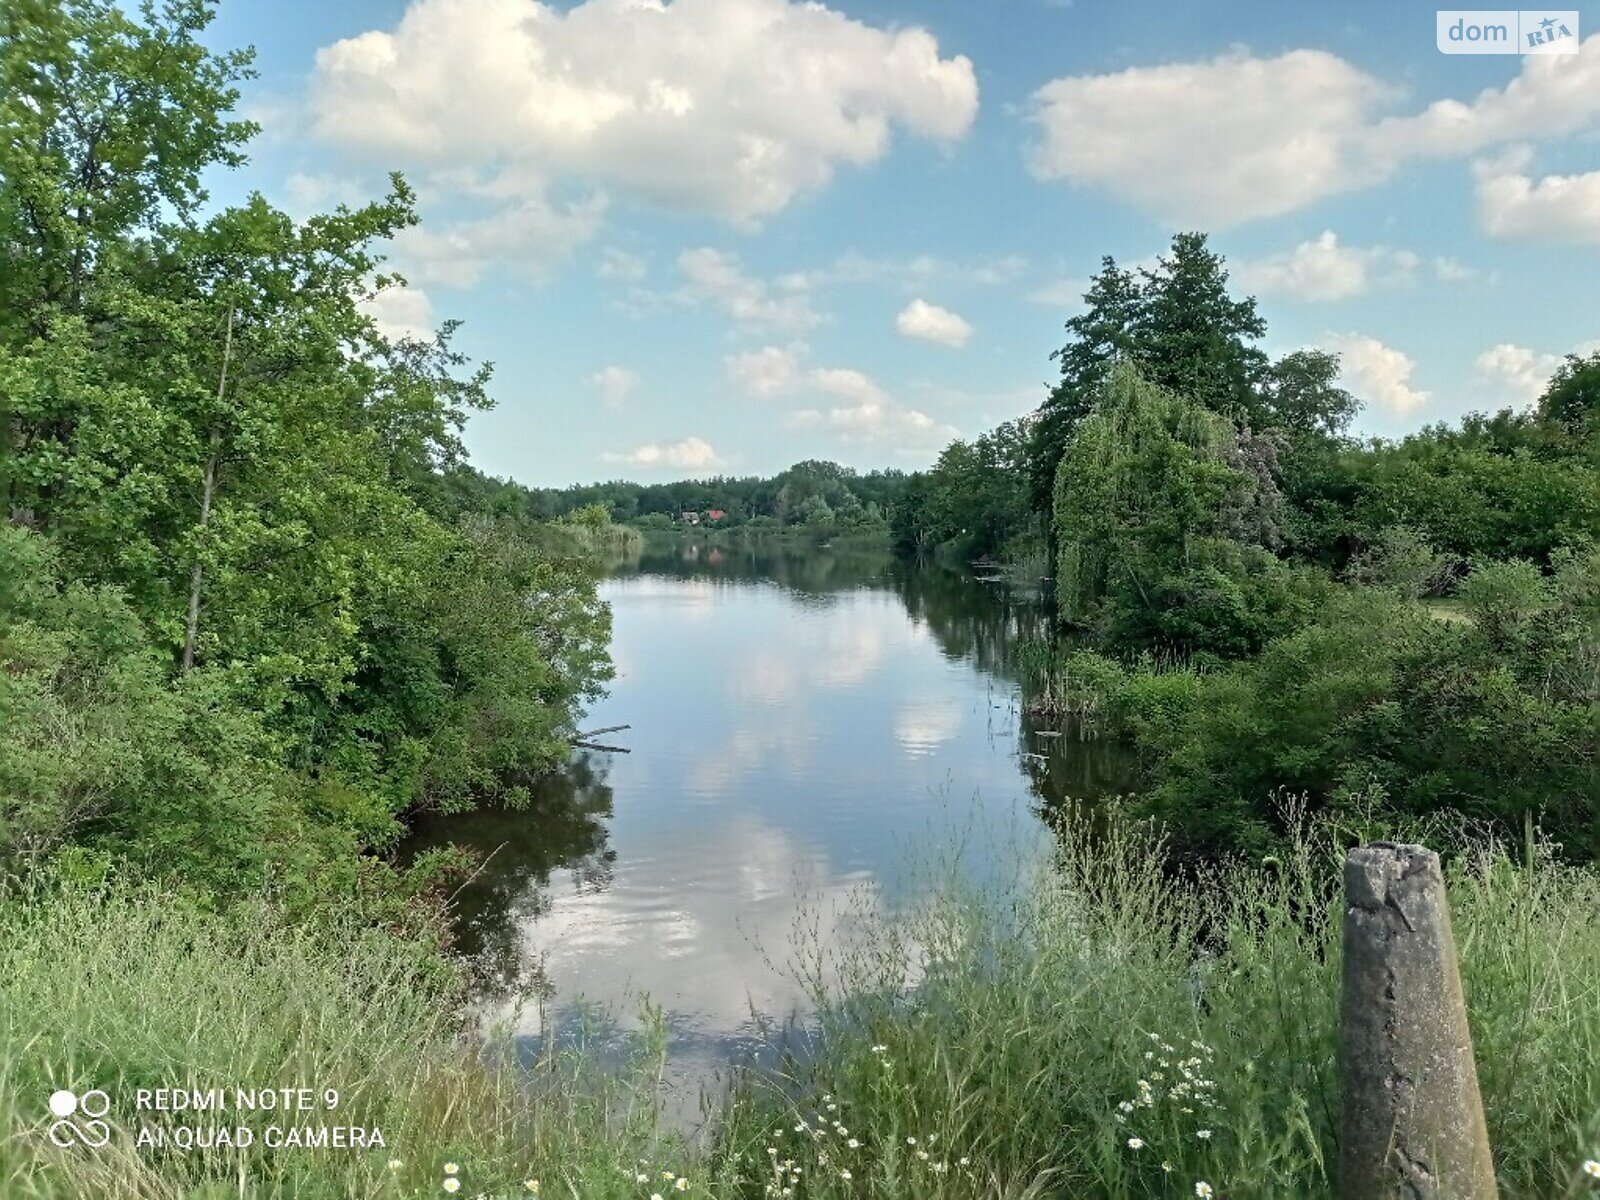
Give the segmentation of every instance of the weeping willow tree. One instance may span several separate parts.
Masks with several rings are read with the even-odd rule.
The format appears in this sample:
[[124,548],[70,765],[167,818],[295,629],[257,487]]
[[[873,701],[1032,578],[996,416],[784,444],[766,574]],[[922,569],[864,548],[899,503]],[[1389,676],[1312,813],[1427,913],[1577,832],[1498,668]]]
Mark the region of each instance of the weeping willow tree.
[[1274,477],[1272,443],[1239,429],[1227,417],[1145,380],[1126,361],[1114,367],[1089,415],[1079,425],[1056,474],[1053,512],[1058,545],[1057,598],[1061,618],[1070,625],[1092,628],[1118,647],[1244,653],[1256,647],[1284,606],[1284,568],[1271,553],[1281,502]]

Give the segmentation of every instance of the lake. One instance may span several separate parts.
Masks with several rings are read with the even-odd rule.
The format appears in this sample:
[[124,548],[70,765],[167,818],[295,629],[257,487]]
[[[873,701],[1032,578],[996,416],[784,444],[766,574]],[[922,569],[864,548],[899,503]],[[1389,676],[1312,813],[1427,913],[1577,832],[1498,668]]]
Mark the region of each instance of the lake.
[[543,782],[529,810],[483,812],[420,824],[413,848],[455,841],[488,858],[458,898],[458,940],[480,963],[479,1007],[532,1043],[577,1027],[635,1030],[642,996],[659,1006],[671,1039],[672,1076],[686,1095],[718,1067],[747,1055],[759,1038],[760,1021],[804,1017],[806,992],[784,969],[798,922],[830,936],[828,923],[852,904],[890,907],[916,902],[918,850],[959,844],[961,870],[986,883],[1049,843],[1044,815],[1064,796],[1097,797],[1115,789],[1127,768],[1115,748],[1037,729],[1022,709],[1013,665],[1018,640],[1043,628],[1037,601],[962,571],[901,563],[884,550],[670,541],[617,568],[601,588],[613,612],[616,679],[584,727],[629,726],[598,739],[626,751],[580,751],[563,773]]

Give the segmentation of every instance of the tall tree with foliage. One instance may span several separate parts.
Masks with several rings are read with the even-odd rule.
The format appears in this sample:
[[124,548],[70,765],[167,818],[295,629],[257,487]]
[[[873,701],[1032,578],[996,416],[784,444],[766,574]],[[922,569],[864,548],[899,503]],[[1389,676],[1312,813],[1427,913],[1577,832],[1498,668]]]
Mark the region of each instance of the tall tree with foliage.
[[1052,356],[1061,364],[1061,379],[1042,406],[1034,427],[1031,476],[1035,501],[1041,508],[1048,504],[1057,467],[1079,423],[1088,415],[1113,364],[1120,358],[1135,364],[1146,379],[1238,421],[1261,426],[1268,415],[1257,390],[1269,361],[1254,343],[1266,333],[1253,297],[1237,301],[1229,294],[1227,273],[1221,256],[1209,249],[1205,234],[1186,233],[1175,236],[1169,251],[1152,268],[1124,271],[1108,255],[1084,296],[1085,311],[1067,321],[1068,342]]
[[1568,355],[1554,373],[1537,405],[1538,416],[1541,421],[1558,427],[1576,441],[1589,444],[1591,448],[1600,447],[1600,350],[1586,356]]
[[1030,538],[1036,543],[1039,521],[1030,507],[1027,486],[1029,435],[1027,421],[1006,422],[970,442],[956,440],[946,447],[933,467],[907,488],[893,512],[892,527],[897,544],[909,550],[936,544],[955,547],[963,554],[980,556],[1015,555]]
[[1223,415],[1147,381],[1125,362],[1113,368],[1096,403],[1077,430],[1058,471],[1054,503],[1057,556],[1056,599],[1065,621],[1094,628],[1112,646],[1237,654],[1248,653],[1281,628],[1294,604],[1281,565],[1266,548],[1275,539],[1275,484],[1260,451]]
[[1119,268],[1112,256],[1103,257],[1100,270],[1091,280],[1083,298],[1085,311],[1067,320],[1068,342],[1051,355],[1060,367],[1060,379],[1040,409],[1032,426],[1030,480],[1035,507],[1047,511],[1054,486],[1056,467],[1078,423],[1088,414],[1116,360],[1133,355],[1135,334],[1144,297],[1137,275]]

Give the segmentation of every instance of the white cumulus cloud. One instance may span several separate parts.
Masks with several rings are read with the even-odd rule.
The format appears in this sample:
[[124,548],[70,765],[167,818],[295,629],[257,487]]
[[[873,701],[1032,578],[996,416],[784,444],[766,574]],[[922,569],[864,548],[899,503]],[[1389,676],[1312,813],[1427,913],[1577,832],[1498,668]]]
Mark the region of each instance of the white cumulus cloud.
[[430,341],[438,325],[429,296],[425,290],[416,286],[391,286],[380,291],[362,306],[382,335],[393,340],[408,338]]
[[880,385],[860,371],[846,368],[824,368],[811,371],[805,379],[815,390],[838,398],[846,402],[823,408],[800,409],[791,415],[790,421],[796,428],[820,428],[837,434],[847,442],[888,443],[899,451],[908,453],[936,448],[960,435],[955,428],[894,400]]
[[831,366],[806,367],[809,347],[797,341],[784,346],[766,346],[754,351],[728,356],[724,361],[729,379],[749,394],[765,399],[783,396],[811,399],[811,406],[789,412],[785,420],[793,428],[821,429],[839,435],[843,441],[884,443],[901,453],[914,453],[937,447],[960,435],[956,429],[898,401],[871,376],[856,368]]
[[407,277],[422,283],[464,288],[474,287],[491,267],[505,268],[526,282],[542,281],[567,260],[574,249],[594,236],[600,229],[606,205],[604,198],[597,195],[573,204],[552,204],[540,190],[479,217],[448,222],[427,222],[402,230],[395,239],[395,258]]
[[912,301],[896,318],[896,329],[903,336],[937,343],[956,348],[964,347],[971,336],[972,326],[956,313],[918,298]]
[[625,453],[605,453],[600,456],[603,462],[646,468],[670,468],[688,470],[708,470],[720,466],[723,460],[710,443],[697,436],[690,436],[676,442],[642,444]]
[[426,169],[459,169],[487,161],[630,192],[654,202],[746,223],[777,213],[801,193],[826,186],[839,165],[871,165],[887,152],[896,128],[945,143],[963,137],[975,117],[979,95],[973,65],[963,56],[942,57],[935,36],[920,27],[876,28],[818,3],[768,0],[594,0],[563,7],[530,0],[413,0],[393,29],[376,29],[331,44],[317,53],[312,96],[315,132],[335,144]]
[[1379,408],[1396,417],[1406,417],[1426,406],[1432,393],[1414,388],[1411,382],[1416,363],[1409,355],[1370,336],[1352,333],[1330,333],[1322,339],[1322,347],[1339,354],[1342,379],[1358,399],[1373,401]]
[[1568,176],[1550,175],[1536,180],[1521,170],[1517,156],[1498,163],[1481,163],[1477,171],[1476,196],[1480,227],[1490,236],[1505,240],[1535,240],[1600,245],[1600,171]]
[[1365,248],[1343,245],[1331,229],[1316,238],[1300,243],[1288,252],[1252,262],[1242,262],[1237,269],[1241,282],[1248,288],[1264,294],[1278,294],[1305,301],[1335,301],[1367,293],[1373,286],[1408,282],[1413,279],[1420,260],[1416,253],[1379,246]]
[[728,356],[724,361],[729,379],[749,394],[764,398],[768,398],[794,390],[801,378],[801,362],[809,350],[803,343],[795,342],[785,346],[767,346],[756,350]]
[[1474,361],[1474,372],[1480,380],[1505,392],[1521,404],[1531,403],[1542,393],[1549,378],[1561,361],[1561,356],[1537,351],[1511,343],[1500,343],[1480,353]]
[[1169,222],[1220,227],[1298,209],[1332,195],[1380,183],[1409,161],[1467,157],[1511,142],[1565,137],[1600,123],[1600,35],[1591,35],[1576,55],[1523,56],[1518,76],[1503,87],[1485,89],[1469,102],[1447,97],[1415,113],[1385,114],[1399,102],[1399,91],[1330,52],[1301,49],[1266,58],[1239,49],[1209,60],[1128,68],[1117,73],[1057,78],[1034,93],[1031,112],[1039,134],[1029,153],[1029,167],[1038,178],[1099,186]]
[[[1564,360],[1565,355],[1540,351],[1512,343],[1500,343],[1481,352],[1474,360],[1474,373],[1480,381],[1499,390],[1517,403],[1530,405],[1542,395],[1551,377]],[[1582,343],[1572,348],[1571,353],[1583,358],[1600,350],[1600,338]]]
[[1207,61],[1132,68],[1117,73],[1056,79],[1035,92],[1032,112],[1040,135],[1028,162],[1036,177],[1102,186],[1167,220],[1219,226],[1289,211],[1323,196],[1372,182],[1372,168],[1362,163],[1353,139],[1390,95],[1384,84],[1334,55],[1316,50],[1296,50],[1268,59],[1235,52]]
[[596,271],[601,278],[611,279],[631,283],[641,282],[648,273],[648,265],[644,259],[615,247],[608,247],[603,253]]
[[846,442],[890,443],[895,449],[907,453],[937,449],[960,434],[955,428],[935,420],[924,413],[887,400],[882,402],[864,400],[854,404],[838,405],[822,409],[802,409],[793,414],[791,421],[796,428],[820,428],[838,434]]

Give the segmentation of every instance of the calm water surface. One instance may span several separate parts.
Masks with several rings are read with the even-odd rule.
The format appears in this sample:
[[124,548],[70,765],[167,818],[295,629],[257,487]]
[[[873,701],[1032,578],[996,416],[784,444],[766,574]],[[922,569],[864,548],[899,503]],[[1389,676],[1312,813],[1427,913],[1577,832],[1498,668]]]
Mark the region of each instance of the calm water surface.
[[916,901],[916,851],[959,834],[962,868],[981,880],[1048,842],[1043,816],[1059,797],[1113,791],[1122,768],[1113,749],[1035,730],[1020,710],[1012,660],[1017,640],[1041,620],[1036,605],[960,572],[902,564],[878,552],[788,548],[762,550],[672,542],[619,569],[602,587],[613,612],[616,679],[584,727],[631,726],[601,739],[629,752],[584,752],[541,789],[530,811],[479,813],[418,830],[416,847],[455,840],[491,857],[460,897],[460,942],[484,967],[479,1004],[532,1042],[584,1022],[621,1031],[637,1028],[640,996],[661,1007],[671,1035],[676,1077],[685,1084],[748,1052],[758,1032],[753,1012],[778,1021],[804,1013],[805,996],[785,969],[798,920],[822,922],[847,903],[891,907]]

